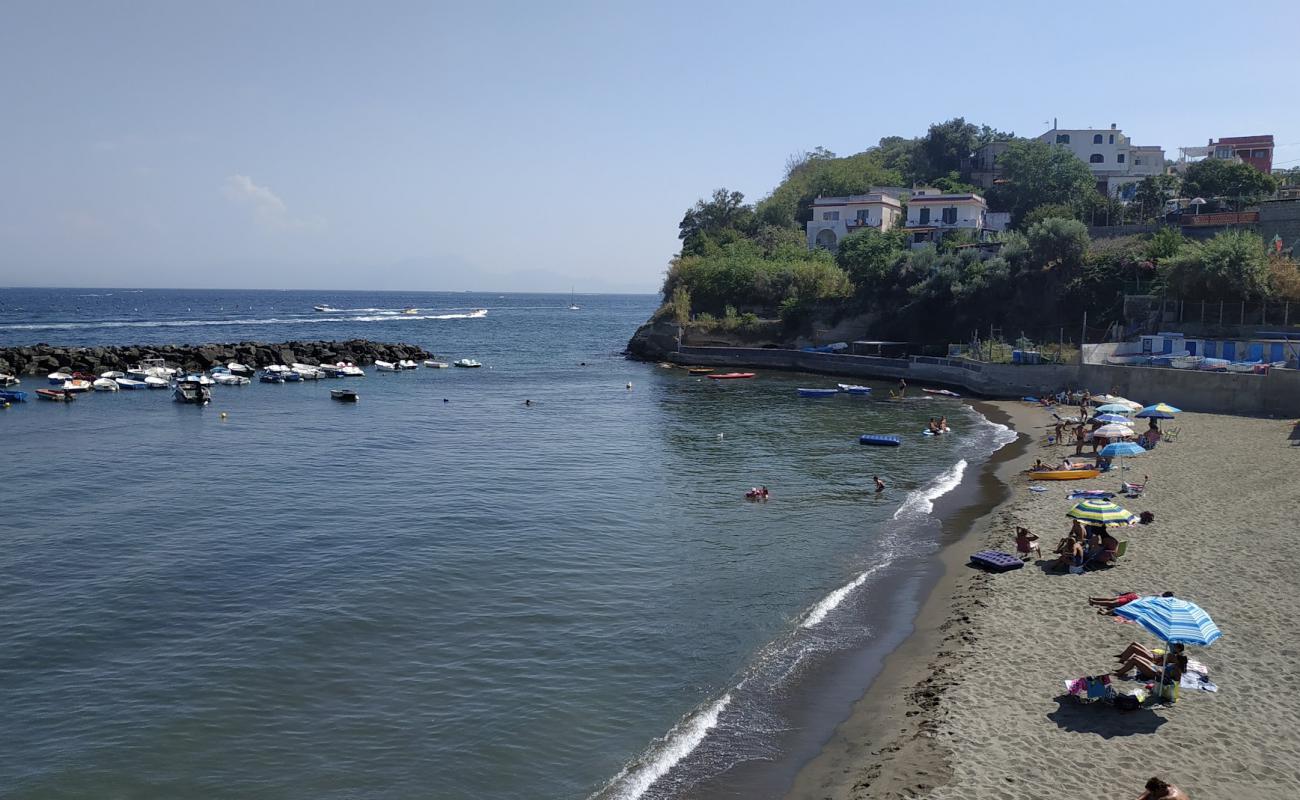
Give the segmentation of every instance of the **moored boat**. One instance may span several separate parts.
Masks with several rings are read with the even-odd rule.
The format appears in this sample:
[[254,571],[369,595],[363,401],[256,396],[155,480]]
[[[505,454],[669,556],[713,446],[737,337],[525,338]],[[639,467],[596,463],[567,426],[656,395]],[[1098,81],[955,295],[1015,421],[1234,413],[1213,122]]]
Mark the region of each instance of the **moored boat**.
[[359,399],[359,395],[355,390],[349,389],[332,389],[330,393],[331,398],[338,401],[355,403]]
[[27,402],[27,392],[16,390],[8,390],[0,389],[0,402]]
[[147,388],[144,381],[123,377],[123,378],[114,379],[120,389],[129,390],[138,390]]
[[478,368],[482,366],[481,363],[476,360],[467,358],[463,358],[453,362],[454,367],[467,368]]
[[255,371],[250,367],[239,362],[230,362],[226,365],[229,372],[233,374],[251,378]]
[[449,368],[450,365],[446,362],[432,359],[427,359],[423,361],[424,366],[428,368],[442,369]]
[[1256,372],[1262,364],[1262,361],[1239,361],[1226,363],[1225,368],[1228,372],[1245,373],[1249,373]]
[[1201,366],[1205,361],[1204,357],[1187,355],[1170,359],[1169,365],[1176,369],[1195,369]]
[[16,376],[12,374],[0,373],[0,387],[6,387],[20,384],[21,380]]
[[169,381],[164,378],[152,375],[144,377],[143,382],[147,389],[166,389],[169,385]]
[[206,405],[211,399],[210,389],[192,376],[188,376],[177,381],[176,385],[173,391],[173,399],[178,402],[187,404]]
[[337,362],[336,366],[342,377],[364,377],[365,373],[363,369],[350,362]]
[[416,361],[409,359],[402,359],[397,362],[397,367],[402,370],[412,370],[416,369],[420,366]]
[[50,401],[61,402],[68,402],[75,399],[75,394],[59,389],[49,389],[44,388],[35,390],[36,395],[41,399]]
[[227,372],[223,373],[215,373],[212,378],[215,384],[232,386],[239,385],[249,385],[251,382],[248,378]]
[[117,379],[126,377],[125,373],[120,371],[111,370],[100,373],[99,377],[107,379]]
[[259,374],[259,382],[266,383],[281,384],[285,383],[285,377],[282,373],[274,371],[264,371]]
[[705,376],[707,378],[717,380],[747,379],[756,377],[756,373],[748,372],[735,372],[733,373],[712,373]]
[[92,388],[96,391],[118,391],[120,387],[114,379],[108,378],[98,378],[92,382]]
[[397,365],[391,362],[382,360],[374,360],[374,365],[378,371],[385,372],[390,372],[397,371]]
[[82,393],[92,390],[92,382],[84,379],[74,378],[63,382],[62,389],[69,392]]
[[840,393],[838,389],[810,388],[797,388],[797,393],[800,397],[813,398],[825,398],[832,397]]
[[57,371],[47,375],[48,383],[52,386],[61,387],[67,381],[72,379],[72,374],[69,372],[61,371]]
[[838,391],[850,394],[863,395],[870,394],[872,390],[870,387],[860,385],[842,384],[837,384]]

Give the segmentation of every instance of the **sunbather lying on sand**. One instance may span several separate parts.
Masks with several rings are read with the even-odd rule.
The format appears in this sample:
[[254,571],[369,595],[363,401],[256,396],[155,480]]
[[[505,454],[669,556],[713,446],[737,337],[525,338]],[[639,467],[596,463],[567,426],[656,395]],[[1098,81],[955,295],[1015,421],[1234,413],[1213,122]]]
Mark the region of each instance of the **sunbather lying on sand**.
[[1144,793],[1136,800],[1189,800],[1188,795],[1179,788],[1168,783],[1157,777],[1151,777],[1146,784]]
[[1099,608],[1104,611],[1108,611],[1138,599],[1139,595],[1135,592],[1129,592],[1112,597],[1098,597],[1088,598],[1088,604]]
[[[1131,642],[1124,651],[1116,656],[1116,660],[1125,661],[1134,657],[1140,657],[1149,661],[1158,662],[1165,654],[1164,649],[1149,649],[1139,643]],[[1186,647],[1181,643],[1172,645],[1170,653],[1174,655],[1182,654]]]
[[[1134,670],[1143,678],[1153,680],[1161,675],[1162,663],[1136,654],[1126,660],[1112,673],[1116,676],[1122,676]],[[1175,682],[1180,680],[1187,667],[1188,657],[1180,651],[1174,658],[1163,664],[1164,675],[1167,682]]]

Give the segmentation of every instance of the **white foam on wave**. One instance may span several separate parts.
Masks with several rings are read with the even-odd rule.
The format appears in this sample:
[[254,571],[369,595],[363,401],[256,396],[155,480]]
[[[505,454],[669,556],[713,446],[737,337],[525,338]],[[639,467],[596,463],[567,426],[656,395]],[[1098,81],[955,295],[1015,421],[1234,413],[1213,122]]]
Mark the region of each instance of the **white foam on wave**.
[[921,516],[930,514],[933,509],[933,501],[955,489],[961,482],[967,463],[965,459],[961,459],[922,488],[911,492],[892,516],[895,521],[907,516]]
[[812,607],[799,626],[806,629],[814,627],[822,622],[828,613],[838,606],[851,592],[859,587],[869,578],[892,562],[891,558],[864,571],[843,586],[833,591]]
[[687,717],[674,726],[661,742],[651,747],[645,755],[622,769],[603,789],[592,795],[592,798],[603,797],[613,800],[637,800],[660,778],[667,774],[674,766],[698,747],[711,729],[715,727],[722,712],[731,703],[731,694],[727,693],[706,708]]
[[471,312],[434,315],[350,316],[346,317],[317,315],[298,318],[273,318],[230,320],[163,320],[109,321],[81,323],[63,322],[0,325],[0,330],[50,330],[139,327],[148,328],[227,326],[316,324],[332,322],[361,322],[431,320],[478,319],[487,317],[487,310],[479,309]]

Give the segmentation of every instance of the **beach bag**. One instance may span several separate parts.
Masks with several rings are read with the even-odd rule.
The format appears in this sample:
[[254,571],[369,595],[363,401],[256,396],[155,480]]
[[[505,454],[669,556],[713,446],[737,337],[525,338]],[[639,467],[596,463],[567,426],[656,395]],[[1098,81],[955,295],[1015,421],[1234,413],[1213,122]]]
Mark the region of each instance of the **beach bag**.
[[1139,516],[1140,524],[1147,525],[1153,523],[1155,519],[1154,513],[1150,511],[1143,511]]

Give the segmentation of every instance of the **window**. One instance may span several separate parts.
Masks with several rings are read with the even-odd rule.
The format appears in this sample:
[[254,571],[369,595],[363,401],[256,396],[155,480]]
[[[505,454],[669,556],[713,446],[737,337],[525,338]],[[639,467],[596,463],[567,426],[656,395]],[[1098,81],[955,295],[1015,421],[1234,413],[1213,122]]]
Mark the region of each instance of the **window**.
[[1090,163],[1104,163],[1104,156],[1099,153],[1092,153],[1089,159]]
[[1126,155],[1123,153],[1118,153],[1116,159],[1118,163],[1125,163],[1126,159]]
[[1251,157],[1256,158],[1268,158],[1268,151],[1266,150],[1259,149],[1251,151]]
[[1103,134],[1095,134],[1093,138],[1093,144],[1103,144]]
[[924,207],[919,210],[919,224],[924,225],[928,224],[930,221],[930,208]]
[[1070,144],[1070,138],[1069,134],[1059,134],[1059,132],[1056,136],[1056,144]]
[[825,221],[839,221],[839,211],[827,211],[823,213],[822,219]]
[[1133,162],[1135,166],[1140,166],[1144,164],[1144,159],[1140,156],[1135,156]]
[[1109,137],[1109,144],[1114,144],[1115,142],[1115,138],[1114,134],[1110,134]]
[[944,224],[956,224],[957,218],[957,207],[946,207],[942,209],[942,220]]
[[869,221],[869,210],[864,209],[856,210],[856,218],[859,223],[864,223]]

